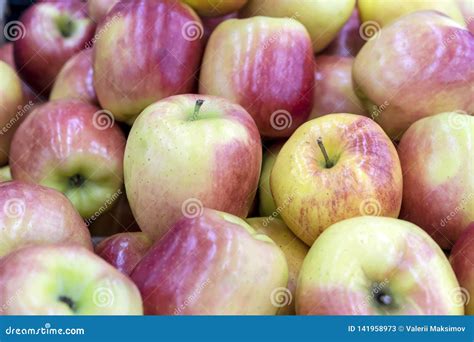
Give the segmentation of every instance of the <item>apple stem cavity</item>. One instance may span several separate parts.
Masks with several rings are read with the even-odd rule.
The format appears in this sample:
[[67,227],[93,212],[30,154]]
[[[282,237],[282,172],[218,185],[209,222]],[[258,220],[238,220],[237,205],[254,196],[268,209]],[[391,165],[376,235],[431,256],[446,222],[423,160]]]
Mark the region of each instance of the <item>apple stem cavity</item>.
[[58,299],[59,301],[64,303],[74,312],[76,311],[76,307],[74,301],[70,298],[66,296],[60,296]]
[[204,102],[204,100],[200,99],[196,100],[196,101],[193,114],[191,118],[191,121],[194,121],[198,119],[198,117],[200,109]]
[[82,175],[78,174],[75,174],[69,178],[69,185],[74,188],[76,188],[80,187],[84,184],[85,180],[85,179]]
[[74,34],[75,27],[74,23],[69,16],[65,15],[60,15],[56,20],[57,28],[58,26],[59,31],[63,37],[67,38],[72,36],[73,32]]
[[330,168],[334,166],[334,165],[331,160],[330,160],[324,145],[323,142],[322,137],[319,137],[317,140],[318,145],[325,159],[325,166],[326,168]]

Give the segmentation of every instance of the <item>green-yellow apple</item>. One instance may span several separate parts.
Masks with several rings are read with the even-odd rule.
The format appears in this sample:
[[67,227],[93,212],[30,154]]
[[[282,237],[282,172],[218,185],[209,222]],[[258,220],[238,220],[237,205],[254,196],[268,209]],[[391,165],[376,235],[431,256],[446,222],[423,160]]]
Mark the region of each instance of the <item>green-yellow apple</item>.
[[453,298],[459,305],[465,305],[465,311],[466,315],[474,315],[474,235],[474,221],[468,226],[460,236],[451,251],[450,257],[450,261],[461,287],[461,292],[458,296]]
[[335,113],[350,113],[367,116],[367,113],[363,105],[356,95],[352,83],[352,69],[354,58],[350,57],[334,56],[320,55],[315,58],[315,69],[314,73],[315,81],[315,86],[313,91],[314,101],[313,107],[309,119],[313,119],[326,114]]
[[125,274],[129,275],[133,270],[149,249],[151,246],[153,241],[143,232],[127,232],[125,233],[119,233],[111,236],[101,241],[95,248],[95,253],[101,257],[120,271]]
[[5,315],[139,315],[143,313],[142,301],[138,290],[131,280],[99,257],[87,249],[79,246],[67,245],[45,245],[41,246],[31,246],[20,249],[11,253],[0,260],[0,314]]
[[247,4],[240,13],[243,17],[261,16],[276,17],[286,17],[293,18],[304,24],[311,37],[314,52],[318,52],[324,49],[336,36],[345,23],[349,18],[355,6],[355,0],[340,0],[336,1],[318,0],[249,0]]
[[276,313],[278,308],[273,302],[272,297],[276,291],[286,287],[288,279],[288,268],[284,253],[267,235],[258,233],[242,219],[226,213],[204,208],[201,215],[193,218],[184,217],[176,222],[167,235],[155,243],[133,271],[131,277],[142,294],[145,314],[186,315],[244,315],[248,314],[259,315],[271,315]]
[[9,165],[4,165],[6,166],[0,167],[0,182],[4,182],[12,180],[11,172],[10,167]]
[[357,95],[361,98],[368,111],[374,113],[373,117],[391,138],[399,140],[406,129],[413,123],[421,118],[439,113],[459,110],[474,113],[474,102],[472,98],[472,86],[474,82],[474,70],[471,65],[474,58],[474,37],[470,32],[453,20],[437,12],[423,11],[406,15],[380,31],[380,35],[368,41],[355,58],[353,69],[353,78]]
[[447,258],[439,247],[422,229],[411,223],[393,218],[367,216],[353,218],[336,223],[321,234],[309,251],[303,263],[298,280],[296,295],[296,313],[302,315],[463,315],[463,306],[453,301],[453,297],[460,294],[459,285]]
[[183,2],[187,4],[193,8],[200,16],[207,17],[217,17],[226,15],[233,12],[237,11],[243,7],[247,2],[247,0],[183,0]]
[[101,107],[114,113],[116,119],[131,124],[139,113],[149,105],[168,96],[193,92],[195,87],[197,74],[202,55],[203,45],[203,26],[197,14],[188,6],[174,0],[141,0],[137,1],[124,1],[116,4],[99,24],[97,30],[98,39],[94,43],[93,51],[94,57],[94,85]]
[[97,105],[98,103],[93,83],[92,51],[91,49],[87,49],[80,52],[69,59],[62,68],[56,79],[50,95],[50,100],[65,99],[79,99],[92,104]]
[[121,0],[87,0],[87,5],[88,15],[97,23],[102,20],[115,4]]
[[282,147],[273,168],[270,181],[272,194],[281,216],[290,229],[307,244],[311,246],[321,232],[334,223],[355,216],[370,215],[398,217],[402,198],[402,176],[400,162],[394,145],[383,131],[372,119],[358,115],[341,113],[326,115],[309,121],[300,127]]
[[279,306],[278,315],[295,315],[295,294],[298,275],[304,259],[308,251],[308,246],[295,236],[289,229],[281,219],[264,217],[257,218],[250,218],[246,220],[251,227],[259,234],[264,234],[270,237],[281,249],[285,255],[288,266],[288,283],[286,287],[274,292],[272,298],[274,306]]
[[456,21],[461,25],[464,25],[464,19],[456,0],[418,0],[410,1],[388,0],[358,0],[357,4],[362,22],[373,22],[380,26],[378,28],[388,25],[400,17],[417,11],[430,10],[439,12],[450,17]]
[[67,1],[37,3],[31,6],[23,13],[18,24],[9,28],[15,28],[14,44],[14,53],[15,63],[21,76],[35,91],[47,97],[55,79],[60,70],[69,58],[84,48],[87,42],[92,39],[95,29],[95,23],[87,16],[85,5],[79,2]]
[[312,89],[314,85],[314,68],[310,37],[303,25],[294,19],[281,18],[255,17],[247,19],[234,19],[226,20],[213,31],[207,44],[201,69],[199,87],[200,93],[221,96],[241,105],[252,115],[262,136],[269,138],[287,137],[308,118],[312,106]]
[[37,107],[23,122],[17,130],[13,138],[10,153],[10,167],[14,179],[37,183],[54,188],[64,193],[71,201],[82,216],[87,218],[106,205],[123,186],[123,159],[125,144],[125,138],[120,128],[114,122],[111,114],[92,105],[78,100],[56,100]]
[[61,193],[53,189],[34,184],[30,184],[17,181],[0,183],[0,228],[0,258],[16,249],[29,245],[62,243],[67,244],[78,244],[92,251],[92,243],[90,234],[83,220],[70,201]]
[[[6,63],[0,60],[0,143],[0,165],[5,165],[8,161],[10,146],[13,135],[18,126],[15,119],[18,118],[19,121],[22,117],[17,114],[22,112],[23,97],[22,84],[20,79],[13,68],[12,68]],[[15,121],[10,127],[6,127],[12,120]]]
[[474,152],[474,116],[453,112],[440,114],[422,119],[414,123],[403,136],[398,148],[403,174],[403,193],[402,208],[400,218],[410,221],[425,229],[440,246],[445,249],[450,249],[462,231],[474,218],[474,164],[473,160]]
[[283,145],[283,142],[274,144],[266,150],[263,156],[262,168],[260,177],[259,182],[258,195],[259,211],[259,215],[262,216],[271,217],[269,216],[280,217],[272,195],[270,187],[270,179],[271,171],[275,162],[278,153]]
[[137,222],[142,230],[155,240],[162,237],[175,222],[183,216],[199,216],[204,207],[227,212],[240,217],[246,217],[249,211],[257,189],[261,165],[261,143],[257,127],[248,113],[240,106],[232,103],[225,99],[211,96],[186,94],[166,98],[146,108],[139,116],[132,127],[126,145],[124,164],[125,185],[130,206]]

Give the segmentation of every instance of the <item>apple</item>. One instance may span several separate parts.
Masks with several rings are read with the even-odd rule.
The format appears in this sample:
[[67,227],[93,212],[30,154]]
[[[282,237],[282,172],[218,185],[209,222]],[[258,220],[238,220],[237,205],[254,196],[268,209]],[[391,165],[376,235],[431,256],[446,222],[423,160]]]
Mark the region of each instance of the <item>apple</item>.
[[247,0],[190,0],[183,0],[183,2],[187,4],[193,8],[200,16],[207,17],[218,17],[226,15],[239,10],[247,3]]
[[288,137],[301,124],[307,119],[312,107],[312,89],[314,85],[314,69],[310,37],[303,25],[293,19],[255,17],[248,19],[234,19],[226,20],[215,29],[207,44],[201,69],[199,88],[200,93],[221,96],[241,105],[252,115],[262,136],[267,138]]
[[90,49],[86,49],[81,51],[69,59],[58,74],[50,95],[50,100],[67,99],[81,99],[81,100],[92,104],[97,105],[98,103],[93,83],[92,50]]
[[139,116],[132,127],[126,144],[124,163],[125,185],[130,206],[135,218],[141,229],[154,240],[162,237],[174,223],[184,215],[193,217],[200,214],[205,207],[227,212],[240,217],[246,217],[256,193],[260,171],[262,150],[258,129],[249,114],[241,107],[225,99],[211,96],[186,94],[170,97],[157,102],[145,109]]
[[355,59],[353,67],[353,76],[356,92],[369,112],[376,113],[374,117],[391,138],[399,140],[406,129],[413,123],[421,118],[439,113],[460,110],[470,113],[474,112],[474,101],[472,101],[472,85],[474,81],[474,72],[471,66],[474,56],[474,36],[450,18],[435,12],[423,11],[407,15],[381,30],[379,36],[375,36],[365,44]]
[[337,55],[345,57],[355,57],[362,47],[365,42],[360,33],[361,22],[360,20],[358,11],[356,6],[353,11],[350,17],[339,32],[338,34],[326,48],[322,52],[323,54],[332,55]]
[[144,256],[151,246],[153,241],[147,237],[147,235],[142,232],[128,232],[126,233],[121,233],[113,235],[99,242],[95,249],[96,254],[97,254],[113,266],[123,273],[129,275],[138,263]]
[[70,57],[84,48],[86,43],[92,38],[95,30],[95,24],[88,18],[83,4],[76,2],[59,1],[57,2],[45,2],[32,5],[24,12],[20,18],[21,25],[19,27],[21,34],[14,42],[14,53],[15,63],[21,76],[35,91],[47,97],[55,79],[62,67]]
[[15,123],[22,118],[22,114],[23,94],[21,86],[21,81],[14,69],[13,69],[6,63],[0,60],[0,144],[0,166],[4,165],[8,162],[8,158],[12,136],[17,126]]
[[69,200],[61,193],[53,189],[34,184],[30,184],[18,181],[0,182],[0,227],[0,258],[16,249],[32,244],[52,244],[56,243],[77,244],[92,250],[92,244],[91,237],[86,225]]
[[125,137],[119,127],[115,125],[111,114],[92,105],[78,100],[58,100],[49,102],[35,109],[18,128],[13,138],[10,154],[10,167],[14,179],[41,184],[61,191],[69,198],[82,217],[86,218],[105,208],[109,208],[123,185],[123,157],[125,145]]
[[474,6],[471,0],[456,0],[456,1],[463,16],[468,29],[471,33],[472,34],[474,34]]
[[117,3],[97,27],[98,37],[93,47],[94,61],[94,85],[101,107],[112,112],[117,120],[132,124],[138,114],[151,104],[168,96],[192,92],[194,90],[204,42],[202,41],[203,27],[199,18],[189,6],[176,1],[142,0],[138,1],[126,1]]
[[6,182],[12,180],[11,172],[10,169],[9,165],[4,165],[6,166],[0,167],[0,182]]
[[315,69],[314,73],[315,81],[315,86],[313,91],[314,103],[309,119],[316,118],[326,114],[335,113],[350,113],[368,116],[368,115],[362,104],[356,95],[352,83],[352,69],[354,58],[350,57],[334,56],[320,55],[315,58]]
[[142,301],[137,288],[130,279],[84,247],[69,245],[45,245],[26,247],[13,252],[0,260],[0,314],[7,315],[139,315],[143,313]]
[[286,288],[288,277],[288,269],[284,254],[278,246],[266,235],[258,233],[242,219],[226,213],[204,208],[201,215],[192,218],[184,217],[176,222],[167,234],[160,240],[156,241],[149,251],[133,270],[131,277],[141,292],[145,314],[184,315],[268,315],[275,314],[279,308],[271,301],[275,291]]
[[442,250],[422,229],[411,223],[393,218],[366,216],[349,219],[336,223],[321,234],[309,251],[300,270],[296,293],[296,313],[302,315],[463,315],[463,307],[453,302],[451,296],[459,293],[459,285],[447,259]]
[[474,222],[471,222],[467,228],[463,232],[458,239],[451,251],[450,261],[461,287],[461,293],[452,299],[460,305],[465,305],[465,311],[466,315],[474,315],[474,298],[471,299],[471,296],[474,296],[474,249],[471,247],[474,246]]
[[464,19],[460,10],[456,2],[458,0],[422,0],[410,1],[388,0],[358,0],[357,4],[362,22],[369,22],[377,23],[381,27],[388,25],[400,17],[418,11],[429,10],[436,11],[450,17],[456,21],[461,25],[464,25]]
[[270,178],[271,172],[277,156],[280,150],[283,145],[283,141],[272,145],[266,150],[263,156],[262,168],[260,177],[259,182],[258,190],[259,204],[259,212],[260,216],[273,217],[279,217],[279,213],[276,206],[271,192],[270,185]]
[[203,17],[201,18],[203,26],[203,39],[206,44],[211,34],[215,29],[215,28],[223,22],[230,19],[236,19],[237,17],[237,12],[233,12],[224,16],[214,17]]
[[315,53],[324,49],[336,36],[346,22],[350,17],[355,5],[356,0],[340,0],[336,1],[318,0],[249,0],[247,4],[240,13],[242,17],[262,16],[273,17],[287,17],[296,19],[302,23],[310,34],[313,47]]
[[121,0],[87,0],[88,8],[88,13],[90,17],[91,18],[97,23],[103,19],[116,3],[120,1]]
[[247,223],[259,234],[264,234],[270,237],[281,249],[285,255],[288,266],[289,277],[286,289],[274,293],[273,304],[279,307],[278,315],[295,315],[295,306],[294,301],[298,275],[304,259],[308,251],[308,246],[306,245],[293,234],[291,230],[286,226],[284,222],[277,218],[260,217],[246,219]]
[[403,193],[402,208],[400,218],[410,221],[427,231],[438,244],[444,249],[450,249],[469,222],[474,221],[474,165],[472,161],[474,150],[473,144],[474,136],[474,116],[453,112],[439,114],[422,119],[416,122],[406,131],[401,140],[398,148],[403,174]]
[[284,145],[278,155],[271,174],[270,182],[272,194],[281,216],[290,229],[302,240],[310,246],[322,232],[332,224],[351,217],[365,215],[399,217],[402,195],[402,174],[399,159],[394,145],[380,127],[373,121],[367,117],[351,114],[340,113],[326,115],[309,121],[301,126]]

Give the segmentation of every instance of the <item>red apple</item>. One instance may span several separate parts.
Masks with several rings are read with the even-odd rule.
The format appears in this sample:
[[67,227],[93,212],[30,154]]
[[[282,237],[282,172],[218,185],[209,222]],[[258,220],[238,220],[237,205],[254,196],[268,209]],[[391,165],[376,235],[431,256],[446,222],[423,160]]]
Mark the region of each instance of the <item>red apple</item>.
[[88,13],[91,18],[97,23],[103,19],[116,3],[120,1],[121,0],[87,0],[88,6]]
[[129,275],[133,270],[149,249],[151,246],[153,241],[147,237],[147,235],[142,232],[129,232],[125,233],[120,233],[109,237],[101,241],[95,248],[96,253],[113,266],[123,273]]
[[138,114],[149,105],[156,101],[172,95],[192,92],[195,87],[196,76],[201,58],[203,43],[202,39],[203,29],[200,19],[189,6],[170,0],[141,0],[118,2],[99,25],[97,32],[98,37],[94,45],[94,80],[97,96],[102,107],[112,112],[117,120],[132,123]]
[[56,189],[66,194],[79,212],[85,218],[90,217],[111,207],[123,185],[123,156],[125,144],[125,136],[108,113],[94,106],[78,100],[58,100],[49,102],[35,109],[20,126],[14,136],[10,156],[10,164],[13,178],[29,182],[39,183]]
[[97,105],[98,103],[93,83],[92,51],[91,49],[87,49],[80,52],[69,59],[58,74],[50,95],[50,100],[65,99],[79,99],[92,104]]
[[79,2],[72,2],[58,1],[34,4],[25,11],[20,18],[22,28],[24,32],[19,39],[14,42],[14,49],[15,63],[23,79],[38,93],[47,96],[50,91],[56,77],[62,67],[72,55],[83,49],[94,33],[95,25],[87,16],[85,5]]
[[199,93],[221,96],[241,105],[252,115],[263,137],[287,137],[308,118],[312,105],[312,89],[314,85],[314,72],[311,41],[308,33],[303,25],[294,19],[284,18],[255,17],[247,19],[234,19],[226,20],[215,29],[210,38],[206,48],[200,76]]
[[172,314],[195,315],[232,314],[236,315],[253,314],[267,315],[276,313],[278,307],[272,304],[272,293],[286,287],[288,279],[288,269],[284,253],[267,235],[259,234],[243,220],[232,215],[204,208],[201,215],[191,218],[184,218],[178,221],[162,239],[157,241],[133,271],[131,277],[140,290],[144,303],[145,314]]
[[460,296],[455,297],[452,299],[461,305],[465,305],[465,311],[466,315],[474,315],[474,235],[474,222],[471,222],[469,225],[460,236],[451,251],[450,257],[450,261],[461,287],[461,292]]

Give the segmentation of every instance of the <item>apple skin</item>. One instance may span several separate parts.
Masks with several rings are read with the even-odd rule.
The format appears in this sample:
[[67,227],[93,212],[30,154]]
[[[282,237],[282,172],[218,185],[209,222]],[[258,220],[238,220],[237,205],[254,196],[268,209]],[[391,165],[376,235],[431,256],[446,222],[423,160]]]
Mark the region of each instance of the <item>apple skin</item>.
[[[88,17],[83,4],[79,2],[47,2],[35,4],[28,8],[19,18],[25,29],[25,34],[19,39],[14,42],[14,53],[15,63],[22,78],[38,93],[47,97],[58,73],[70,57],[84,48],[87,42],[91,40],[95,31],[95,24]],[[72,32],[65,35],[57,21],[62,20],[72,19]]]
[[119,0],[87,0],[87,8],[89,16],[97,23],[101,21],[117,2],[121,1]]
[[352,69],[354,58],[350,57],[332,56],[320,55],[315,58],[315,69],[314,73],[315,81],[315,86],[313,91],[314,101],[313,108],[309,117],[309,120],[319,117],[326,114],[335,113],[350,113],[369,116],[355,93],[352,83]]
[[183,2],[187,4],[195,10],[200,16],[207,17],[217,17],[224,16],[233,12],[237,11],[243,7],[247,2],[247,0],[228,0],[224,1],[220,0],[183,0]]
[[[20,79],[16,73],[7,63],[0,61],[0,143],[0,165],[4,165],[8,163],[8,158],[12,137],[18,126],[15,124],[17,120],[22,118],[18,113],[22,113],[23,95]],[[9,129],[5,126],[13,120],[15,120],[14,124]]]
[[95,248],[95,253],[101,257],[121,272],[127,275],[130,274],[152,245],[153,241],[147,237],[147,235],[142,232],[129,232],[125,233],[119,233],[102,240]]
[[5,182],[10,181],[12,180],[11,171],[9,165],[4,165],[6,166],[0,167],[0,182]]
[[360,32],[359,32],[361,24],[358,11],[356,6],[353,11],[350,17],[339,32],[335,39],[322,51],[322,54],[329,55],[338,55],[344,57],[355,57],[365,43],[365,40],[361,36]]
[[468,29],[471,33],[472,34],[474,34],[474,8],[473,4],[471,0],[456,0],[456,1],[463,16]]
[[201,17],[202,22],[203,26],[203,39],[206,45],[207,43],[209,38],[212,33],[216,28],[219,25],[223,22],[230,19],[237,19],[238,17],[237,18],[238,13],[237,12],[233,12],[224,16],[214,17]]
[[[99,101],[102,107],[112,112],[117,120],[132,124],[137,115],[149,105],[168,96],[194,92],[197,74],[201,59],[204,42],[202,40],[203,28],[200,19],[189,6],[175,1],[141,0],[117,3],[98,26],[97,32],[102,32],[99,39],[95,42],[93,49],[94,57],[94,84]],[[142,51],[137,55],[130,51]]]
[[472,143],[474,138],[474,117],[469,115],[454,113],[442,113],[419,120],[410,127],[403,136],[398,147],[399,156],[403,172],[404,183],[402,207],[400,218],[410,221],[426,230],[443,249],[450,249],[467,225],[474,219],[474,164],[467,159],[474,154]]
[[206,48],[200,76],[199,93],[221,96],[241,105],[252,115],[262,136],[267,138],[288,137],[301,124],[307,119],[312,107],[312,89],[314,85],[314,69],[310,38],[304,26],[294,19],[284,18],[253,17],[249,19],[231,19],[225,21],[217,27],[211,35]]
[[263,156],[262,168],[260,177],[259,182],[258,190],[259,204],[259,215],[265,217],[269,217],[275,215],[275,217],[280,217],[271,192],[270,183],[270,178],[271,172],[277,156],[284,142],[280,142],[274,144],[268,148],[265,152]]
[[[0,314],[7,315],[141,315],[143,311],[141,299],[138,289],[130,279],[115,269],[110,265],[87,249],[79,246],[69,245],[43,245],[26,247],[13,252],[0,260]],[[75,310],[58,298],[65,297],[71,301]]]
[[50,100],[67,99],[78,99],[98,106],[98,102],[93,83],[92,49],[85,49],[70,58],[62,68],[57,77],[50,95]]
[[278,303],[278,298],[273,298],[279,307],[281,305],[278,311],[278,315],[295,315],[295,297],[298,275],[304,259],[308,251],[308,246],[296,237],[283,221],[277,218],[270,219],[267,217],[246,218],[247,223],[259,234],[264,234],[270,237],[281,249],[285,255],[288,266],[288,281],[287,288],[290,292],[291,296],[287,293],[285,297],[282,291],[282,297]]
[[464,27],[464,19],[460,10],[455,0],[424,0],[410,1],[388,0],[358,0],[357,4],[362,22],[372,21],[378,23],[379,26],[383,27],[391,23],[402,16],[418,11],[425,11],[429,10],[436,11],[450,17]]
[[[442,250],[422,229],[408,222],[392,218],[367,216],[349,219],[336,223],[321,234],[307,254],[299,274],[296,297],[296,312],[300,315],[463,315],[464,309],[452,300],[452,296],[458,293],[459,285],[447,259]],[[385,295],[391,296],[392,305],[384,305],[377,299]]]
[[10,153],[10,167],[14,179],[37,183],[54,188],[66,194],[82,217],[86,218],[92,215],[120,190],[123,184],[123,157],[125,145],[125,137],[119,127],[113,123],[112,118],[96,107],[78,100],[58,100],[49,102],[35,109],[25,120],[16,131],[12,141],[12,147]]
[[[281,216],[290,229],[303,241],[311,246],[320,233],[334,223],[354,216],[369,215],[398,217],[400,211],[403,184],[400,162],[394,145],[379,126],[369,118],[357,115],[341,113],[326,115],[303,124],[290,138],[281,149],[273,168],[270,180],[272,194]],[[321,137],[333,166],[327,169],[324,157],[316,141]]]
[[459,299],[463,300],[466,304],[465,309],[465,315],[474,315],[474,302],[472,298],[474,295],[474,248],[472,248],[474,245],[474,222],[471,222],[458,239],[451,251],[450,257],[450,261],[461,287],[465,289],[465,291]]
[[[262,149],[258,129],[249,114],[240,106],[232,103],[225,99],[211,96],[186,94],[166,98],[148,107],[142,112],[133,125],[128,138],[125,153],[124,165],[125,185],[130,206],[140,228],[154,240],[163,236],[174,223],[184,215],[197,215],[204,206],[241,217],[246,217],[252,204],[257,189],[261,165]],[[193,120],[194,105],[198,99],[205,100],[196,118]]]
[[391,138],[399,140],[406,129],[413,123],[421,118],[439,113],[460,110],[470,113],[474,112],[474,102],[472,98],[472,85],[474,81],[474,71],[471,66],[474,55],[474,36],[451,19],[439,13],[426,11],[406,15],[380,31],[380,35],[368,41],[363,47],[355,59],[353,67],[353,76],[356,92],[369,112],[385,103],[387,107],[374,117]]
[[193,218],[181,218],[162,239],[157,241],[133,271],[131,277],[140,290],[143,300],[145,314],[173,315],[274,315],[278,308],[272,304],[271,297],[273,290],[286,286],[288,279],[288,269],[284,253],[268,236],[258,233],[242,219],[226,213],[204,208],[201,215]]
[[293,18],[299,21],[305,26],[311,37],[314,52],[316,53],[322,50],[336,37],[338,33],[350,16],[355,6],[355,0],[340,0],[336,1],[314,0],[310,1],[302,0],[249,0],[248,3],[240,12],[241,17],[263,16],[272,17],[284,17]]
[[78,244],[92,251],[92,244],[91,237],[86,225],[69,200],[61,193],[53,189],[34,184],[30,184],[18,181],[0,182],[0,208],[4,208],[0,212],[0,227],[0,258],[12,251],[31,244],[54,244],[58,243],[71,244]]

